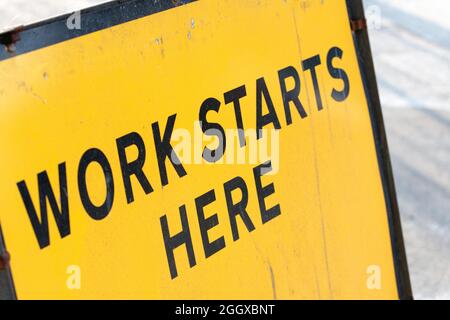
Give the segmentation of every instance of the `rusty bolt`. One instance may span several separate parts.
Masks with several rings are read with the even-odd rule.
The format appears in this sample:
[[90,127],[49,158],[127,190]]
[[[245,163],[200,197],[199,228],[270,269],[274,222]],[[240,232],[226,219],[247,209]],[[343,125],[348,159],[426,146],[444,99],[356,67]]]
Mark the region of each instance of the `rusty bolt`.
[[10,256],[8,252],[5,252],[0,255],[0,270],[2,270],[8,267],[9,265],[10,260]]
[[175,6],[179,6],[183,4],[183,2],[179,0],[171,0],[172,4]]
[[351,26],[351,30],[354,31],[359,31],[367,28],[367,23],[365,19],[360,19],[356,20],[351,20],[350,22]]

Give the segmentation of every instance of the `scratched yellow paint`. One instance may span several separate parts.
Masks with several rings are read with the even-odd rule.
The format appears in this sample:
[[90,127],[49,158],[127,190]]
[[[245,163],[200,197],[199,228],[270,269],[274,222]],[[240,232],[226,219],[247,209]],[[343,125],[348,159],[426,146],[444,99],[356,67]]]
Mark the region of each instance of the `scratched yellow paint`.
[[[212,1],[197,2],[139,19],[0,62],[0,157],[1,223],[10,257],[18,298],[232,298],[297,299],[398,298],[386,209],[368,110],[354,49],[344,1],[271,1]],[[280,203],[281,215],[266,224],[261,223],[252,172],[253,165],[185,165],[187,175],[180,179],[168,164],[169,185],[161,188],[150,123],[158,121],[163,129],[168,115],[178,113],[175,127],[193,130],[201,102],[211,96],[221,99],[224,92],[243,84],[247,85],[247,97],[242,100],[243,119],[248,128],[255,128],[255,79],[265,76],[281,124],[279,173],[262,178],[265,184],[273,182],[277,191],[266,199],[268,206]],[[57,186],[58,177],[57,164],[66,161],[72,233],[61,240],[52,214],[49,210],[50,247],[39,249],[16,183],[25,179],[36,206],[38,202],[36,174],[46,169],[51,181]],[[108,217],[100,221],[92,220],[85,212],[78,193],[77,166],[82,153],[92,146],[101,149],[109,158],[115,180],[115,202]],[[146,142],[147,158],[144,168],[155,190],[146,196],[136,181],[132,180],[135,198],[133,204],[126,203],[115,139],[132,131],[139,132]],[[171,230],[181,230],[178,207],[186,203],[197,265],[190,269],[184,246],[174,251],[179,275],[174,280],[170,278],[159,218],[166,213]],[[256,228],[250,234],[239,220],[240,239],[233,243],[222,184],[237,175],[242,176],[250,188],[248,211]],[[218,213],[219,225],[208,231],[212,240],[224,234],[226,247],[210,258],[205,259],[193,198],[215,188],[217,200],[206,208],[207,214]],[[292,106],[293,124],[286,127],[277,74],[278,70],[289,65],[300,71],[302,87],[301,97],[309,116],[302,120]],[[331,99],[329,92],[343,83],[329,76],[326,67],[326,54],[333,45],[344,50],[343,61],[337,62],[349,75],[351,90],[348,99],[340,103]],[[301,72],[300,61],[316,54],[321,54],[322,64],[317,69],[325,108],[319,112],[312,101],[314,93],[308,74]],[[93,198],[101,202],[105,195],[104,178],[93,169],[89,176]],[[73,291],[67,288],[67,268],[71,265],[80,266],[82,288]],[[382,288],[372,291],[367,286],[367,268],[372,265],[380,266]],[[233,107],[222,106],[219,116],[211,118],[230,128],[235,124]]]

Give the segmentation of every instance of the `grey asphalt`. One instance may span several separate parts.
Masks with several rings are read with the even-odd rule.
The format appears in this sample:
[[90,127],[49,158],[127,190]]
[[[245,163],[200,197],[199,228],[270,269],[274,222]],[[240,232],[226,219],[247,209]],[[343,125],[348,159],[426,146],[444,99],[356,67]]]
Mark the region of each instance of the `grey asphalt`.
[[[414,297],[418,299],[450,299],[450,2],[446,0],[365,0],[370,26],[370,34],[389,145],[402,221]],[[65,0],[36,0],[31,2],[27,0],[0,0],[0,30],[7,25],[27,23],[101,2],[102,0],[69,1]]]

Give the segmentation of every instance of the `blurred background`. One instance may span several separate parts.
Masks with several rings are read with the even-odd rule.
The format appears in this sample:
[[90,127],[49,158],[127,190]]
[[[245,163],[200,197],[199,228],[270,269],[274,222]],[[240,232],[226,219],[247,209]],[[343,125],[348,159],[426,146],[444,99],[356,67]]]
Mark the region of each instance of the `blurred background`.
[[[384,116],[402,221],[413,292],[416,299],[450,299],[450,0],[364,0]],[[33,22],[107,1],[99,0],[0,0],[0,31],[12,27]]]

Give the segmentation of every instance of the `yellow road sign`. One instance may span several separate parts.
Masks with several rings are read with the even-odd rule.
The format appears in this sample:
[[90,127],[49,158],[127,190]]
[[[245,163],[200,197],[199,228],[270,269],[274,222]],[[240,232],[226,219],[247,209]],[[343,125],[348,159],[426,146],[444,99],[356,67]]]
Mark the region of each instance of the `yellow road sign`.
[[399,298],[398,272],[384,184],[380,171],[377,147],[345,1],[254,1],[231,0],[193,2],[173,8],[137,1],[138,9],[116,3],[81,13],[79,29],[69,28],[64,17],[24,29],[13,53],[2,53],[0,65],[1,204],[0,217],[17,298],[262,298],[266,299],[377,298]]

